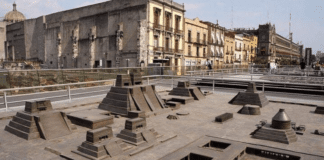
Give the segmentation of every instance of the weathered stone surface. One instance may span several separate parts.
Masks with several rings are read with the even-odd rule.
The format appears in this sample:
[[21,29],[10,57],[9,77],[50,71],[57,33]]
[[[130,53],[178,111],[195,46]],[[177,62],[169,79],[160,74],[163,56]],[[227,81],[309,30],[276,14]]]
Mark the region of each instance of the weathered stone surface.
[[221,115],[220,115],[215,118],[215,122],[219,122],[222,123],[229,120],[233,118],[233,113],[225,113]]
[[258,92],[256,89],[255,83],[251,83],[248,85],[248,89],[244,92],[240,92],[230,101],[229,102],[230,104],[239,105],[244,105],[248,104],[253,105],[257,105],[261,107],[264,107],[269,104],[269,102],[264,93],[265,92]]
[[249,115],[260,115],[261,113],[260,107],[258,106],[248,105],[244,105],[242,109],[239,111],[237,112],[239,113]]
[[67,118],[65,113],[58,112],[52,110],[52,106],[50,101],[46,100],[42,101],[26,102],[25,112],[17,112],[16,116],[12,120],[5,128],[5,130],[19,137],[23,138],[27,140],[39,138],[41,137],[47,140],[53,139],[59,137],[71,134],[73,129],[76,129],[72,124],[68,118]]
[[315,113],[320,114],[324,114],[324,107],[322,106],[317,106],[315,112]]

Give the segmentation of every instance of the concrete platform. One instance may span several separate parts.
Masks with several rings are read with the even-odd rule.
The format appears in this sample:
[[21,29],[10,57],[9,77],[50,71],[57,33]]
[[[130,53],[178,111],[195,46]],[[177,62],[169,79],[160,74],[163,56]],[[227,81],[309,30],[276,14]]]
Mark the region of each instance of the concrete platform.
[[68,117],[71,121],[73,123],[80,126],[86,127],[90,129],[95,129],[103,127],[114,123],[113,122],[114,117],[110,115],[110,112],[108,111],[103,110],[99,109],[88,109],[90,110],[85,110],[73,112],[66,113]]
[[[119,159],[126,160],[156,160],[166,156],[206,135],[217,137],[224,139],[262,146],[266,146],[281,151],[291,151],[321,156],[316,159],[324,159],[324,137],[312,134],[316,129],[323,132],[324,128],[323,123],[324,119],[323,115],[318,114],[314,114],[315,107],[311,106],[295,104],[276,103],[270,102],[268,106],[261,109],[261,115],[251,116],[236,113],[243,107],[227,104],[235,95],[221,92],[216,92],[202,101],[196,101],[187,104],[179,109],[146,118],[148,127],[153,129],[164,137],[158,138],[154,144],[149,144],[141,147],[129,145],[131,148],[122,154],[110,159],[115,160]],[[89,129],[78,125],[78,129],[74,131],[69,135],[47,141],[39,139],[28,141],[17,137],[3,130],[0,130],[0,157],[3,159],[37,159],[58,159],[59,155],[67,155],[79,160],[87,159],[70,152],[76,149],[85,139],[86,133]],[[252,138],[250,134],[256,129],[256,125],[263,119],[270,121],[280,108],[284,108],[289,115],[292,121],[298,125],[301,124],[306,125],[307,129],[303,135],[298,135],[298,141],[288,145],[281,143],[256,139]],[[114,122],[111,126],[115,137],[119,133],[124,129],[126,117],[114,118]],[[234,119],[223,124],[213,123],[216,116],[227,112],[234,113]],[[183,116],[177,120],[171,121],[166,118],[170,113],[174,115],[179,112],[189,112],[191,115]],[[9,123],[9,119],[4,119],[0,121],[2,128]],[[82,108],[93,107],[97,107],[99,104],[82,106]],[[45,149],[45,147],[51,148],[56,154]],[[77,110],[79,107],[74,108],[72,104],[70,110]],[[302,102],[298,100],[289,100],[295,102]],[[315,103],[324,103],[324,99],[323,101]],[[268,96],[269,100],[274,99]],[[279,100],[285,100],[284,97]]]

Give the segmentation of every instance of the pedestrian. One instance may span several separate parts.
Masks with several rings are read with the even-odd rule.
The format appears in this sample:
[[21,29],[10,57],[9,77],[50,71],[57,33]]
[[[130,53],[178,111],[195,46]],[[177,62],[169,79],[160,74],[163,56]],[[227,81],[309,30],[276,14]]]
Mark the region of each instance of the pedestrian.
[[206,63],[206,67],[207,65],[209,72],[208,70],[209,74],[209,76],[212,69],[212,66],[210,61],[208,60],[210,59],[207,59]]
[[303,59],[302,62],[300,64],[302,74],[302,76],[306,67],[306,64]]

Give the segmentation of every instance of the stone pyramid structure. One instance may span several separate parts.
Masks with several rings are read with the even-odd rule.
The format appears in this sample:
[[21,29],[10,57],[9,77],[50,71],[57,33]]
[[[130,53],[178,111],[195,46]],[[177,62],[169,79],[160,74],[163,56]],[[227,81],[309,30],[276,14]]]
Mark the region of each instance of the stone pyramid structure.
[[248,115],[261,115],[261,111],[259,106],[248,105],[244,105],[242,109],[238,111],[240,112],[237,113]]
[[257,105],[261,107],[264,107],[269,104],[269,102],[264,93],[264,92],[257,91],[256,86],[257,85],[253,82],[250,82],[248,86],[246,91],[244,92],[240,92],[229,102],[230,104],[239,105],[244,105],[248,104],[253,105]]
[[144,118],[132,118],[134,119],[130,119],[126,120],[125,127],[125,129],[120,132],[117,136],[117,137],[122,139],[126,142],[137,146],[142,144],[146,142],[149,143],[154,143],[155,141],[159,136],[157,132],[153,129],[147,129],[146,119]]
[[136,111],[152,112],[161,110],[165,108],[165,103],[158,94],[155,89],[155,85],[143,85],[141,75],[136,73],[132,73],[129,75],[117,75],[116,83],[116,87],[111,87],[111,89],[107,95],[103,100],[99,106],[99,109],[107,110],[113,113],[121,115],[128,116],[129,112]]
[[38,101],[26,102],[25,106],[25,110],[22,112],[17,112],[17,113],[5,128],[5,130],[19,137],[29,140],[38,138],[42,138],[48,140],[67,135],[71,134],[73,129],[77,129],[70,121],[64,113],[58,112],[53,110],[50,100],[44,100],[42,101]]
[[202,92],[200,88],[196,87],[191,87],[189,81],[182,81],[178,82],[178,87],[172,89],[172,91],[168,94],[170,95],[179,96],[192,97],[196,100],[200,100],[205,99],[205,95]]
[[317,114],[324,114],[324,107],[322,106],[317,106],[315,112]]
[[254,133],[252,137],[253,138],[271,141],[288,144],[292,143],[297,141],[297,137],[295,132],[292,128],[291,125],[291,121],[289,117],[286,113],[284,109],[280,109],[278,113],[274,116],[272,120],[272,124],[266,124],[266,125],[262,127],[257,129]]
[[104,127],[93,130],[87,131],[86,141],[85,141],[79,146],[78,146],[77,150],[73,150],[72,152],[84,157],[91,159],[97,160],[98,159],[103,159],[116,156],[122,153],[126,150],[127,146],[122,140],[119,140],[115,138],[113,138],[113,132],[111,127]]

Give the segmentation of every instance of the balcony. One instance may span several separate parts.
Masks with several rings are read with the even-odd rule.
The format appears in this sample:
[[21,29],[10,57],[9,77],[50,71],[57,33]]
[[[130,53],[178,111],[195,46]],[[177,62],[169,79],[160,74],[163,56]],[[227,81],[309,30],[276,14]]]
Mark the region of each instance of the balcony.
[[183,50],[177,49],[175,49],[174,52],[178,54],[183,54]]
[[164,47],[163,50],[163,52],[168,53],[174,53],[174,49],[170,48],[168,48]]
[[227,50],[226,55],[230,55],[230,52],[228,51]]
[[163,52],[163,47],[154,47],[153,50],[155,52]]
[[230,54],[233,55],[234,55],[234,51],[231,51]]
[[175,34],[182,35],[183,35],[183,31],[178,29],[175,29],[174,33],[175,31]]
[[199,45],[207,45],[206,41],[204,41],[198,38],[199,39],[193,39],[193,43]]
[[173,28],[166,26],[165,29],[165,31],[169,32],[173,32]]
[[192,38],[188,38],[188,43],[192,43],[193,41],[193,39]]
[[241,51],[243,49],[240,47],[236,47],[235,50],[237,51]]
[[188,51],[188,56],[191,57],[192,55],[192,51]]
[[153,24],[153,29],[159,30],[163,30],[163,26],[158,24]]
[[205,40],[203,40],[202,43],[203,45],[207,45],[207,41]]

